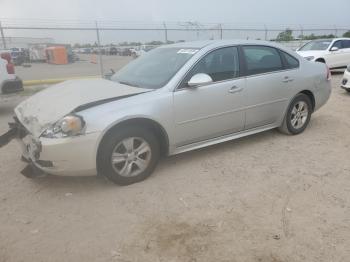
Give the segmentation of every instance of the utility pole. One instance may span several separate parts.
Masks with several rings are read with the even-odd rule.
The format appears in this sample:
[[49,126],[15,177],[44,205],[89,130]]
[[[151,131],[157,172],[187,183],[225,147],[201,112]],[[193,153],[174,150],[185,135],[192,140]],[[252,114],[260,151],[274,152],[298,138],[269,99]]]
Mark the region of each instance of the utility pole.
[[95,21],[96,33],[98,44],[99,61],[100,67],[100,71],[101,77],[104,77],[104,73],[102,57],[101,46],[100,36],[98,26],[97,21]]
[[338,30],[336,25],[334,25],[335,31],[335,37],[339,36],[338,35]]
[[301,30],[300,29],[301,33],[301,38],[303,41],[304,37],[304,33],[303,26],[301,25],[299,25]]
[[3,49],[6,49],[7,48],[6,41],[3,30],[1,23],[1,20],[0,23],[0,28],[1,36],[3,44]]
[[163,22],[165,37],[165,44],[169,43],[168,42],[168,36],[167,27],[165,22]]
[[219,26],[220,34],[220,38],[222,41],[223,37],[223,32],[222,25],[220,22]]
[[265,41],[269,40],[268,39],[268,31],[266,26],[264,23],[265,35]]

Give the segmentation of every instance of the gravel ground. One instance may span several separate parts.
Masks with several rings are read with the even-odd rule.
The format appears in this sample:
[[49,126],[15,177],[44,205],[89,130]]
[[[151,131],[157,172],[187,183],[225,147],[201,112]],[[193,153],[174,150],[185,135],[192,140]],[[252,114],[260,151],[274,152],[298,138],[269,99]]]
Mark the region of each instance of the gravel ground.
[[[350,261],[350,167],[349,156],[350,138],[349,105],[350,95],[339,88],[341,75],[333,75],[333,93],[327,105],[313,115],[310,125],[303,134],[296,136],[285,136],[274,130],[226,143],[164,159],[151,177],[144,182],[125,187],[118,187],[100,177],[88,177],[74,178],[49,176],[31,180],[23,177],[19,172],[24,166],[19,159],[19,149],[14,141],[0,150],[0,261],[140,261],[144,262],[171,261],[188,262],[192,261],[283,262],[303,261],[312,262],[336,262]],[[12,108],[24,97],[12,97],[2,101],[0,105],[0,132],[6,131],[6,120],[10,119]]]

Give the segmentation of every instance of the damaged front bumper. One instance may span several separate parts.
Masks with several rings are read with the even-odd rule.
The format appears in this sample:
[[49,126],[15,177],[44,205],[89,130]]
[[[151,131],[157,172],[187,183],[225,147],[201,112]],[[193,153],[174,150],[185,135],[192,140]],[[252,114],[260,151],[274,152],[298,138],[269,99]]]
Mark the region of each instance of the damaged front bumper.
[[23,150],[22,158],[21,158],[24,162],[28,163],[28,166],[22,170],[22,174],[27,177],[33,177],[42,173],[33,163],[39,158],[41,147],[40,141],[37,141],[32,137],[30,135],[22,124],[18,120],[15,116],[14,122],[9,123],[9,130],[4,134],[0,136],[0,148],[8,144],[11,140],[15,139],[21,141],[21,145]]
[[39,174],[46,173],[55,175],[70,176],[85,176],[96,175],[96,158],[98,143],[101,134],[98,132],[72,137],[56,138],[34,137],[15,117],[15,122],[10,124],[10,130],[0,137],[0,147],[1,147],[7,144],[13,139],[17,140],[22,149],[22,155],[21,159],[29,165],[22,172],[23,175],[31,177]]

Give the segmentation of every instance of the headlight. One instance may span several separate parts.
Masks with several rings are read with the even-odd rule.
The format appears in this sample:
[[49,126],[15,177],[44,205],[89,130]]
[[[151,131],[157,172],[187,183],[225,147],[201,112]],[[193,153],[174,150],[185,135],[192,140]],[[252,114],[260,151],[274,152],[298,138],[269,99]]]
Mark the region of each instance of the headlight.
[[350,72],[350,63],[347,67],[347,71]]
[[83,131],[85,126],[85,122],[81,116],[73,115],[68,115],[63,118],[47,129],[45,131],[42,135],[43,137],[52,138],[66,137],[71,136],[75,136],[81,134],[82,134]]
[[305,59],[309,61],[310,61],[314,59],[316,57],[312,56],[305,57]]

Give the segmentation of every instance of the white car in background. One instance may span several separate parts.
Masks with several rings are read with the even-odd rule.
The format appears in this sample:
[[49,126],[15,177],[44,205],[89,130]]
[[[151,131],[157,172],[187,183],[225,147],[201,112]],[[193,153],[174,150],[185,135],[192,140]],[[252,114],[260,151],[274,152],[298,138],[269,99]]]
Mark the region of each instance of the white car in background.
[[297,53],[305,58],[310,61],[314,61],[319,62],[326,63],[329,68],[333,70],[336,69],[345,69],[350,62],[350,38],[336,38],[334,39],[324,39],[311,41],[307,43],[298,49]]
[[341,87],[346,90],[346,91],[350,93],[350,63],[347,67],[347,69],[345,70],[343,78],[341,83]]
[[14,66],[11,60],[11,56],[10,53],[6,52],[1,52],[0,50],[0,95],[4,95],[18,92],[23,91],[23,87],[22,80],[15,75],[15,71]]

